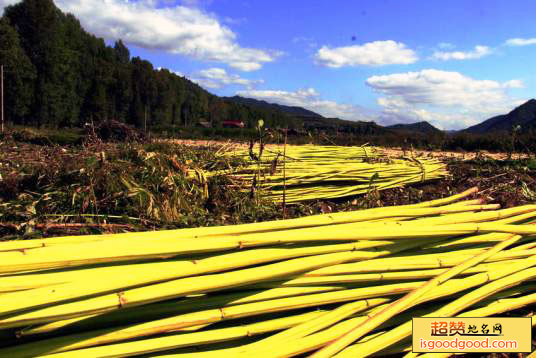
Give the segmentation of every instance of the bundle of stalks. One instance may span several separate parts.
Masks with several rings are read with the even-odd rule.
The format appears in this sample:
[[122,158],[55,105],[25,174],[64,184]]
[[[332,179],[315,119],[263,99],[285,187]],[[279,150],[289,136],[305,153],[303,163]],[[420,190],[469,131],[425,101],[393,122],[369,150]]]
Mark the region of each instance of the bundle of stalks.
[[[331,199],[367,193],[371,190],[382,190],[442,178],[448,175],[445,165],[436,159],[424,158],[414,158],[388,159],[380,149],[373,147],[288,146],[283,153],[273,150],[266,149],[261,157],[247,167],[235,168],[230,172],[235,181],[245,187],[254,181],[259,188],[263,189],[275,202],[282,202],[284,195],[286,203],[294,203],[302,201],[318,199]],[[249,152],[243,150],[236,152],[229,152],[225,155],[235,155],[241,157],[249,157]],[[228,170],[208,174],[213,175],[224,173],[229,174]],[[280,163],[285,160],[284,169]]]
[[232,226],[138,233],[57,238],[0,243],[0,357],[82,358],[143,356],[174,357],[292,357],[306,353],[318,357],[362,357],[407,352],[412,317],[428,316],[439,317],[454,316],[483,317],[512,311],[535,304],[536,252],[536,204],[506,209],[470,197],[478,191],[474,188],[455,196],[414,205],[381,208],[277,221]]
[[[378,147],[367,146],[367,145],[356,147],[328,146],[306,145],[287,145],[285,153],[277,147],[271,146],[264,148],[259,159],[261,162],[270,163],[275,159],[281,159],[284,154],[287,161],[316,162],[320,160],[329,160],[333,158],[337,158],[341,160],[346,160],[360,162],[372,160],[385,159],[386,155],[382,149]],[[250,151],[243,148],[232,148],[224,153],[225,155],[246,158],[250,158]]]

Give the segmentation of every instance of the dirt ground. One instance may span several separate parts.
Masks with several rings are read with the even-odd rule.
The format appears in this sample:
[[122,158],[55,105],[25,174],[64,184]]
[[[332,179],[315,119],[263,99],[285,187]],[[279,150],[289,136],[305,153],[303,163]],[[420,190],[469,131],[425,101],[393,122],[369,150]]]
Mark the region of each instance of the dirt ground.
[[[425,156],[438,158],[443,159],[458,159],[465,160],[482,159],[484,158],[496,160],[508,160],[508,153],[491,153],[486,151],[474,152],[465,152],[443,151],[429,151],[417,150],[413,152],[404,151],[402,148],[385,148],[384,151],[388,156],[401,156],[406,155]],[[529,156],[525,153],[514,153],[511,155],[511,159],[525,159]]]

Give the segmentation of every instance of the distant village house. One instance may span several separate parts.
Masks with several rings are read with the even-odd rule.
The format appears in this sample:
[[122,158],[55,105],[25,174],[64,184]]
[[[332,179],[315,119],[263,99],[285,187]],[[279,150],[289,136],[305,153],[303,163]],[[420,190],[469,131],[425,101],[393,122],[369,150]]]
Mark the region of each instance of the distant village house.
[[244,128],[245,126],[243,122],[238,120],[228,120],[223,122],[223,127],[226,128]]

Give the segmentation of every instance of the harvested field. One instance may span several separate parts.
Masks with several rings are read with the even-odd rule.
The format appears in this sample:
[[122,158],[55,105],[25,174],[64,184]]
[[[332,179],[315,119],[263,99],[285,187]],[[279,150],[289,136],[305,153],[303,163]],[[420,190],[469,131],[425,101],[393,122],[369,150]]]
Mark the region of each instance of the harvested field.
[[[309,332],[309,322],[328,322],[331,328],[321,326],[308,334],[296,333],[292,345],[280,344],[282,357],[317,351],[318,356],[330,356],[333,349],[351,357],[363,349],[373,352],[384,349],[399,356],[408,349],[407,342],[394,339],[399,326],[405,330],[411,316],[434,312],[516,316],[532,316],[534,310],[532,278],[534,205],[536,198],[536,163],[531,159],[499,160],[477,154],[472,160],[442,156],[449,175],[429,181],[347,197],[283,205],[263,198],[261,190],[244,192],[229,175],[206,176],[210,171],[250,165],[249,159],[233,159],[220,154],[233,148],[247,151],[248,145],[216,142],[93,143],[82,146],[46,146],[6,140],[0,143],[0,238],[1,271],[0,296],[4,301],[0,315],[1,354],[13,357],[106,357],[111,348],[118,356],[137,356],[148,351],[187,357],[209,347],[221,355],[247,356],[297,332]],[[434,255],[459,260],[446,267],[406,267],[409,262],[426,260]],[[359,329],[357,335],[371,342],[348,345],[337,338],[366,322],[373,329]],[[401,238],[401,229],[425,225],[429,229],[410,240]],[[366,255],[354,263],[362,265],[361,271],[337,272],[339,266],[354,265],[345,255]],[[180,257],[197,262],[193,277],[174,266],[184,263]],[[465,306],[462,298],[473,290],[479,293],[479,306]],[[527,256],[509,258],[507,264],[486,258],[523,251]],[[440,232],[441,228],[470,230],[448,239]],[[399,260],[389,267],[370,268],[383,258]],[[451,207],[448,197],[465,192],[462,202]],[[489,273],[497,280],[487,284],[478,280]],[[87,236],[92,233],[130,233],[117,236]],[[237,248],[231,244],[244,234],[254,241],[240,241]],[[436,287],[438,274],[451,280]],[[285,235],[294,223],[304,222],[290,235]],[[350,231],[360,236],[358,242],[345,236]],[[388,150],[387,157],[400,156],[404,152]],[[379,326],[385,328],[383,339],[377,338]],[[425,298],[435,291],[443,293],[437,298]],[[518,223],[500,229],[494,224]],[[265,149],[276,152],[280,147],[268,145]],[[176,290],[189,284],[193,291]],[[193,228],[177,232],[162,229]],[[319,226],[327,217],[328,227]],[[228,341],[222,345],[210,345],[215,342]],[[342,218],[335,226],[332,218]],[[122,273],[131,272],[129,281]],[[23,298],[31,291],[33,299]],[[307,236],[296,236],[301,229]],[[50,238],[73,234],[68,238]],[[86,285],[90,281],[104,284]],[[117,280],[102,279],[116,276]]]
[[[0,142],[0,237],[13,238],[22,235],[26,237],[97,232],[144,230],[159,228],[174,228],[230,224],[295,217],[320,213],[352,210],[391,205],[409,204],[448,196],[475,186],[481,187],[482,194],[489,202],[497,202],[506,207],[528,203],[534,200],[536,189],[536,163],[530,159],[503,161],[480,157],[475,160],[443,159],[451,176],[426,183],[417,183],[402,189],[396,188],[335,200],[315,200],[282,208],[281,204],[261,200],[250,192],[240,193],[233,182],[223,177],[209,178],[205,186],[202,179],[188,179],[186,173],[191,169],[199,168],[204,171],[228,167],[229,163],[214,155],[220,151],[229,150],[234,143],[208,142],[183,141],[170,143],[166,141],[146,144],[93,144],[85,146],[47,146],[7,140]],[[170,198],[169,185],[176,185],[181,196],[189,200],[182,201],[176,214],[168,210]],[[153,196],[149,196],[124,185],[120,179],[134,175],[132,179]],[[154,210],[148,212],[146,203],[152,197]],[[162,186],[160,181],[168,181],[168,186]],[[248,148],[246,144],[240,144],[239,148]],[[273,145],[266,148],[277,150]]]

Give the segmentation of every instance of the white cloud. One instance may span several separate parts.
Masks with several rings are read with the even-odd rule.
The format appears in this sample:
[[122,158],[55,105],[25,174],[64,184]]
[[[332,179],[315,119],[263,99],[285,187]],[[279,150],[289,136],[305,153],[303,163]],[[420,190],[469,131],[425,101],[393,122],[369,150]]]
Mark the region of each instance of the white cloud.
[[523,81],[522,80],[514,79],[515,80],[510,80],[506,82],[503,83],[503,87],[506,88],[525,88],[525,85]]
[[[225,63],[242,71],[251,71],[260,69],[263,63],[274,61],[281,53],[253,48],[242,47],[237,43],[236,34],[226,26],[222,25],[215,15],[210,14],[198,8],[179,5],[175,5],[167,1],[145,0],[136,2],[121,0],[55,0],[56,5],[64,11],[72,13],[80,20],[85,29],[101,37],[109,39],[123,39],[126,43],[149,49],[163,50],[172,53],[186,56],[199,60]],[[0,0],[3,7],[15,1]],[[189,5],[198,4],[198,1],[187,1]]]
[[521,46],[536,45],[536,38],[511,38],[513,39],[508,39],[505,43],[506,45],[511,46]]
[[329,67],[336,68],[346,66],[377,66],[397,64],[410,64],[416,62],[418,58],[415,52],[411,49],[407,48],[405,44],[389,40],[386,41],[375,41],[359,45],[331,48],[327,46],[322,46],[318,51],[315,57],[318,64]]
[[477,45],[474,50],[465,52],[459,51],[448,52],[438,51],[434,52],[432,58],[434,59],[446,61],[449,60],[462,60],[477,59],[489,55],[493,52],[489,47],[485,46]]
[[302,107],[320,114],[326,117],[333,117],[351,120],[373,120],[373,117],[362,108],[354,105],[346,104],[342,104],[332,101],[322,99],[319,93],[313,88],[308,88],[295,91],[269,90],[257,90],[239,91],[236,95],[264,100],[268,102],[291,106],[297,106]]
[[439,129],[463,129],[473,125],[483,120],[484,118],[477,119],[475,116],[462,113],[443,113],[436,110],[431,110],[424,108],[413,107],[405,105],[400,107],[390,104],[386,106],[387,104],[379,100],[378,103],[384,106],[382,112],[378,117],[378,123],[385,125],[389,125],[403,123],[415,123],[423,121],[427,121]]
[[221,88],[228,85],[241,85],[247,87],[248,89],[252,88],[257,84],[263,83],[263,80],[251,80],[242,78],[238,75],[234,74],[229,74],[225,69],[219,68],[210,68],[203,70],[199,71],[195,77],[191,80],[197,83],[204,87],[214,89]]
[[230,66],[239,70],[247,72],[254,71],[255,71],[261,68],[263,66],[259,63],[257,62],[253,62],[242,61],[238,62],[230,63]]
[[508,112],[524,101],[511,98],[505,90],[509,88],[516,88],[524,84],[519,80],[513,80],[502,83],[489,80],[479,80],[454,72],[427,69],[417,72],[410,72],[379,76],[373,76],[367,79],[366,84],[385,96],[378,99],[378,103],[383,109],[381,120],[384,124],[396,122],[412,122],[426,120],[439,127],[450,129],[458,129],[477,123],[494,115]]

